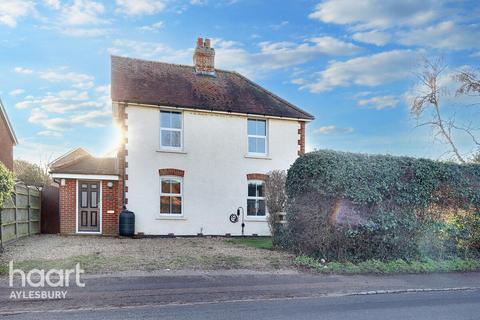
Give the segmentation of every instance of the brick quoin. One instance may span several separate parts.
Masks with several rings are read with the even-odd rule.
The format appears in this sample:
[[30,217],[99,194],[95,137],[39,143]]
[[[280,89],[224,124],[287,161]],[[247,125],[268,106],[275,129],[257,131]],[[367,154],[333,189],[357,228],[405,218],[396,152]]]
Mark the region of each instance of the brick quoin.
[[171,168],[165,168],[163,169],[159,169],[159,175],[162,176],[173,176],[184,177],[185,171],[183,170]]
[[266,181],[268,177],[268,175],[259,173],[249,173],[251,174],[247,174],[247,180],[261,180]]
[[299,145],[298,154],[300,156],[304,154],[305,154],[305,122],[301,121],[299,121],[300,127],[298,130],[298,134],[300,135],[300,139],[298,141],[298,147]]
[[120,175],[117,188],[117,204],[118,206],[117,211],[120,212],[123,208],[123,206],[128,204],[128,199],[126,198],[126,194],[128,191],[126,184],[128,177],[126,173],[126,169],[128,166],[127,158],[128,154],[127,146],[128,128],[128,114],[126,111],[126,104],[118,104],[118,117],[116,120],[121,130],[122,134],[122,139],[119,150],[117,156],[118,160],[119,172]]

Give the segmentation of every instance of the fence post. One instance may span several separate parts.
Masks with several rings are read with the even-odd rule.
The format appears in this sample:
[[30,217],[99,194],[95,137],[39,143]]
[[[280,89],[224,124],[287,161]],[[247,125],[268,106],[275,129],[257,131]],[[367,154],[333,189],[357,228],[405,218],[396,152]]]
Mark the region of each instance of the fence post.
[[3,245],[2,247],[3,242],[3,238],[2,234],[3,235],[2,231],[3,227],[2,222],[2,210],[0,207],[0,253],[4,252],[3,251]]
[[31,234],[31,225],[30,227],[31,221],[31,213],[30,196],[30,188],[29,186],[25,186],[27,187],[27,211],[28,231],[28,236],[32,235]]
[[15,196],[12,195],[12,199],[14,199],[14,201],[12,201],[14,205],[14,210],[15,228],[15,238],[18,239],[18,231],[17,206],[17,200],[18,196],[17,189],[17,183],[15,183],[14,190],[14,192]]

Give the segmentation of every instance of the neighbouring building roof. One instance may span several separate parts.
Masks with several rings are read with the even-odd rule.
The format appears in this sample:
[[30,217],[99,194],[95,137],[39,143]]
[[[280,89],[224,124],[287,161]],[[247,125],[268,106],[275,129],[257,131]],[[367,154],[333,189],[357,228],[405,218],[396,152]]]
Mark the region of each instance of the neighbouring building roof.
[[12,126],[10,122],[7,114],[1,99],[0,100],[0,117],[3,117],[5,121],[6,125],[8,129],[14,145],[18,145],[18,141]]
[[112,75],[111,92],[113,101],[198,109],[202,110],[228,112],[299,119],[304,120],[314,120],[313,116],[256,84],[238,73],[216,69],[214,76],[197,73],[193,66],[189,66],[111,56],[111,69]]
[[112,157],[94,157],[82,148],[78,148],[70,152],[59,158],[50,164],[50,172],[53,174],[63,173],[61,174],[73,174],[96,175],[118,175],[119,173],[117,162],[117,159]]

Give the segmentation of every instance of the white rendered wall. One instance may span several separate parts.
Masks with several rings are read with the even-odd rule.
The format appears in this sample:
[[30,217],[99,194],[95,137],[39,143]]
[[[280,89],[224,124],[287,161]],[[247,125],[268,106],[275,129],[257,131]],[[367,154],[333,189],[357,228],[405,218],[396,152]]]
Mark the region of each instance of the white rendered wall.
[[[228,218],[240,206],[246,210],[247,200],[247,173],[264,173],[276,169],[288,169],[297,157],[299,122],[290,120],[268,119],[268,159],[247,158],[247,117],[191,111],[183,111],[183,125],[184,129],[183,144],[183,153],[161,152],[159,145],[159,133],[160,127],[159,108],[133,106],[129,105],[126,109],[128,116],[128,166],[127,170],[128,176],[127,187],[128,209],[136,214],[136,231],[152,235],[166,235],[170,233],[177,235],[195,235],[199,233],[210,235],[241,234],[241,223],[232,224]],[[184,170],[183,187],[183,219],[175,219],[160,218],[160,191],[159,172],[160,168],[172,168]],[[269,235],[269,229],[265,218],[255,221],[247,218],[245,212],[246,223],[245,234]]]

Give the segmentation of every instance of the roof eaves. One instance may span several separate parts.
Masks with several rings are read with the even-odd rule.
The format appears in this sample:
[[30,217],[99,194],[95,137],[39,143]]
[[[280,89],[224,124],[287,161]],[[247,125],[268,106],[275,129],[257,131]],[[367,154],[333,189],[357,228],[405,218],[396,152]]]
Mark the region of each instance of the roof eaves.
[[268,90],[251,80],[239,73],[234,71],[235,72],[230,72],[238,76],[242,79],[246,81],[251,85],[257,88],[270,96],[275,99],[285,104],[291,108],[305,115],[305,119],[310,120],[314,120],[315,118],[314,116],[298,107]]

